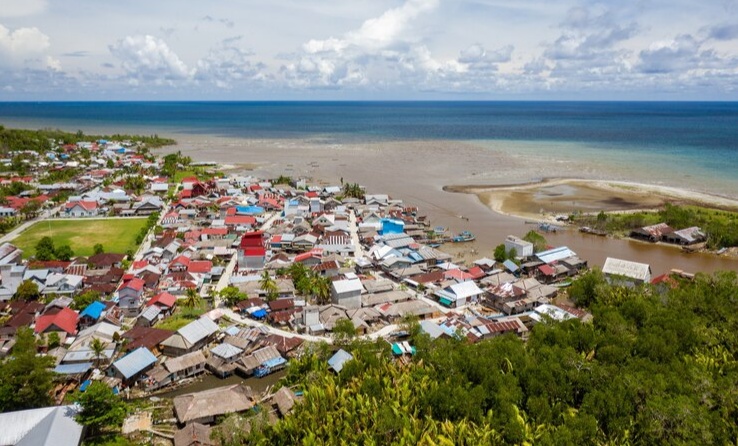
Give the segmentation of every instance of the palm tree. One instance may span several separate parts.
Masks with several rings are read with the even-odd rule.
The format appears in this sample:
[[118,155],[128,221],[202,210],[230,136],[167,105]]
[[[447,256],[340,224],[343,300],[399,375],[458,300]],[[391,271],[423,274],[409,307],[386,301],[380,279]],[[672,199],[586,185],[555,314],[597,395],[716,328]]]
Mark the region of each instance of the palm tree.
[[202,304],[202,300],[203,301],[198,292],[196,288],[190,288],[186,290],[185,298],[182,300],[181,305],[186,308],[191,309],[198,307]]
[[331,294],[331,282],[329,278],[325,277],[315,274],[312,279],[312,293],[315,298],[317,303],[321,305],[327,304],[330,300]]
[[106,346],[99,338],[93,338],[89,345],[95,357],[95,365],[99,368],[100,363],[100,359],[102,355],[105,350]]
[[269,272],[265,270],[262,274],[260,282],[260,286],[262,291],[266,293],[267,301],[271,301],[275,300],[278,296],[279,289],[275,280],[270,276]]

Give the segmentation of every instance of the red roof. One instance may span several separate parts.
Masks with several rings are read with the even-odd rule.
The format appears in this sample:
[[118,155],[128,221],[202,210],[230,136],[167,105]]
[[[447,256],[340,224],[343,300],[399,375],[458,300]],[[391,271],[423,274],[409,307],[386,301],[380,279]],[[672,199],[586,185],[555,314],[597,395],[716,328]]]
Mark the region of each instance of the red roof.
[[45,315],[41,316],[37,319],[34,331],[37,333],[42,333],[50,327],[53,326],[71,335],[77,334],[77,325],[78,315],[75,311],[68,308],[64,308],[55,314],[51,315]]
[[547,276],[555,276],[556,272],[554,268],[548,265],[542,265],[538,267],[538,270],[542,273]]
[[228,229],[226,228],[205,228],[200,231],[204,235],[227,235],[228,233]]
[[459,269],[453,269],[445,272],[444,275],[445,278],[452,278],[465,281],[467,280],[471,280],[474,278],[471,274],[464,272]]
[[188,256],[180,255],[171,261],[170,266],[180,264],[186,266],[190,264],[191,260]]
[[192,190],[190,190],[184,189],[186,190],[182,190],[179,195],[180,198],[191,198],[192,196]]
[[225,221],[225,225],[252,225],[256,223],[256,219],[252,216],[240,215],[232,215],[230,216],[226,216]]
[[142,291],[145,285],[145,281],[139,278],[133,278],[127,281],[126,281],[121,285],[120,289],[129,288],[130,288],[136,291]]
[[237,214],[237,210],[235,207],[231,207],[226,210],[226,216],[233,216]]
[[150,306],[155,304],[161,307],[161,306],[169,308],[173,308],[174,305],[177,299],[176,296],[166,292],[161,292],[163,293],[158,294],[151,299],[147,302],[146,306]]
[[209,273],[212,269],[213,265],[211,261],[202,260],[200,261],[191,261],[188,266],[187,271],[193,273]]
[[255,247],[264,247],[263,232],[261,231],[251,232],[245,233],[242,237],[240,244],[240,248]]
[[308,198],[314,198],[318,197],[318,193],[314,191],[310,191],[312,192],[308,192],[304,195]]
[[65,205],[65,209],[69,210],[74,208],[76,206],[81,206],[84,210],[89,211],[94,210],[98,208],[98,203],[95,201],[76,201],[74,202],[67,202]]
[[184,184],[185,183],[198,183],[199,181],[197,177],[195,176],[189,176],[191,177],[187,177],[183,178],[181,182]]
[[261,257],[265,256],[266,252],[265,248],[261,247],[245,247],[244,249],[243,247],[245,257]]
[[141,269],[144,268],[149,265],[149,264],[148,260],[142,260],[138,261],[134,261],[132,264],[132,269],[135,270]]
[[293,262],[303,262],[301,261],[307,260],[311,258],[316,258],[320,259],[323,257],[320,253],[312,251],[308,251],[308,252],[297,255],[293,260]]
[[481,278],[486,276],[485,272],[483,271],[481,267],[477,266],[470,268],[467,272],[471,275],[473,280],[477,280]]

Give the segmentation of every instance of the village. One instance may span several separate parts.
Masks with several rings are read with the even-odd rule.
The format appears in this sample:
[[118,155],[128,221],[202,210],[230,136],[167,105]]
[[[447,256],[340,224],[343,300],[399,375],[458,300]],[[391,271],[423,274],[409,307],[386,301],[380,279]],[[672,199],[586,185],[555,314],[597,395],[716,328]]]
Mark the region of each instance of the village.
[[[461,337],[473,343],[508,333],[524,338],[534,324],[571,319],[591,320],[591,315],[568,302],[565,291],[575,277],[588,269],[588,262],[568,247],[534,243],[524,234],[500,234],[501,251],[462,262],[444,251],[445,246],[474,240],[471,233],[450,234],[446,228],[433,227],[420,209],[386,193],[369,192],[356,183],[325,185],[309,178],[258,178],[239,171],[225,172],[212,165],[198,165],[177,154],[158,158],[134,142],[100,140],[56,147],[48,153],[17,153],[0,164],[20,164],[22,172],[3,177],[0,186],[15,194],[4,196],[0,212],[7,232],[0,247],[0,357],[11,357],[19,330],[32,329],[40,354],[53,358],[55,378],[54,399],[62,407],[70,403],[66,396],[101,381],[126,400],[147,399],[178,388],[181,393],[208,374],[222,380],[236,376],[243,381],[173,396],[170,422],[153,425],[150,413],[138,413],[124,425],[124,433],[144,430],[176,445],[211,444],[210,429],[224,414],[246,412],[259,405],[275,419],[286,416],[301,397],[300,389],[257,392],[248,383],[279,372],[311,345],[325,343],[335,351],[327,366],[338,373],[353,356],[334,345],[335,333],[348,329],[361,338],[386,340],[398,361],[410,361],[416,348],[406,340],[405,325],[415,320],[430,338]],[[609,257],[601,271],[608,278],[630,284],[661,283],[667,276],[653,277],[649,265]],[[634,232],[634,236],[687,244],[704,240],[698,228],[676,231],[657,226]],[[61,240],[53,231],[68,224],[90,244],[96,235],[100,242],[83,248],[79,239]],[[84,430],[65,426],[64,435],[82,437]]]

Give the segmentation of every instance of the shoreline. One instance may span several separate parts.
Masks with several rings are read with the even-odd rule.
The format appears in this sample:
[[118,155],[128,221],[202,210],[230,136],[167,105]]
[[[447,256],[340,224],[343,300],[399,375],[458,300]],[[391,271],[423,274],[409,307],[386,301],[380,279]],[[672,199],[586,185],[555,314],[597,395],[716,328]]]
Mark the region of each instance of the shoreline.
[[[734,211],[738,210],[738,200],[727,197],[668,186],[616,180],[569,178],[545,178],[540,181],[533,181],[516,184],[492,185],[454,185],[444,186],[443,190],[448,192],[474,195],[493,211],[507,216],[551,222],[555,221],[555,215],[568,215],[573,212],[596,213],[603,211],[610,213],[641,212],[655,211],[667,203],[700,206],[719,210]],[[545,193],[547,189],[552,192],[561,185],[571,189],[566,193]],[[525,209],[534,205],[539,207],[539,211],[531,212]],[[591,200],[581,201],[584,197]],[[561,209],[569,206],[569,210]]]

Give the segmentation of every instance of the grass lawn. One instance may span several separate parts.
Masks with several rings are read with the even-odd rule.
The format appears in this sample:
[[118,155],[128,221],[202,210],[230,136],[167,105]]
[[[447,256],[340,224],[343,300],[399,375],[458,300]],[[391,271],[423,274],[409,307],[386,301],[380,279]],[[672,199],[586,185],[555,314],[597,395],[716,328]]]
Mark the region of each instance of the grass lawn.
[[155,328],[175,331],[184,326],[197,319],[209,309],[204,303],[198,307],[189,309],[190,308],[184,308],[180,306],[177,307],[174,314],[155,325]]
[[12,243],[24,251],[24,257],[30,257],[35,254],[35,246],[41,238],[48,236],[52,238],[55,246],[70,245],[75,255],[88,256],[92,255],[94,246],[99,243],[103,245],[105,252],[118,253],[125,253],[128,249],[137,250],[136,238],[141,229],[146,226],[147,218],[111,218],[107,219],[81,220],[49,220],[36,223],[15,238]]

